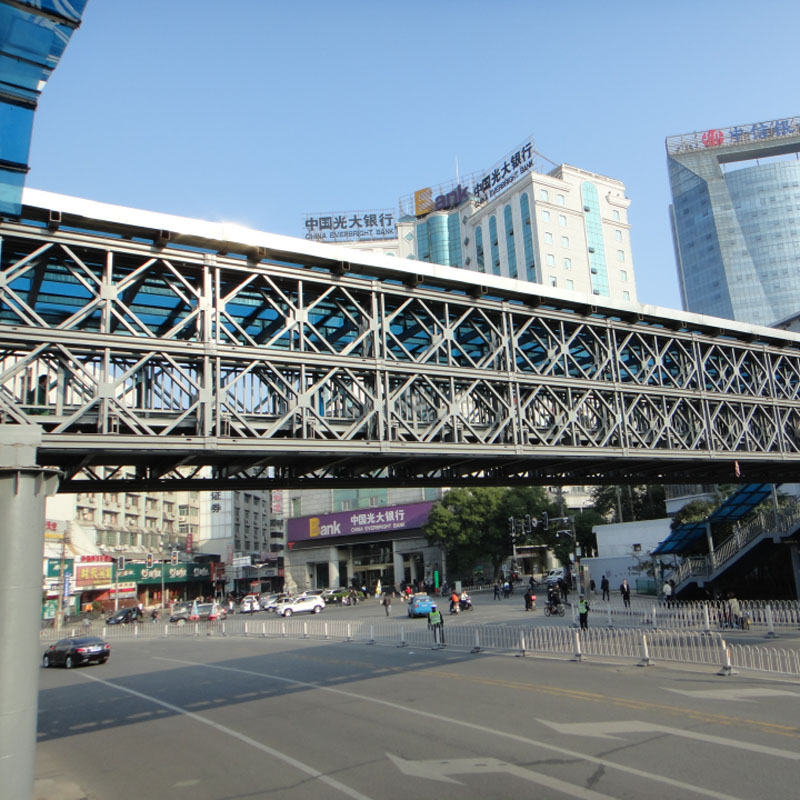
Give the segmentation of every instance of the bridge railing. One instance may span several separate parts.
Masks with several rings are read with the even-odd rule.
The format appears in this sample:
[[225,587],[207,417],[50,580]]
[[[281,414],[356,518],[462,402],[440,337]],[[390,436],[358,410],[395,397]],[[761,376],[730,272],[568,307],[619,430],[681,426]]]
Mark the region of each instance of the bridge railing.
[[[729,644],[720,633],[660,628],[594,628],[584,632],[568,626],[495,625],[453,624],[444,626],[446,648],[474,652],[488,652],[525,654],[538,652],[561,655],[577,661],[587,657],[606,657],[635,660],[643,666],[657,661],[677,662],[718,666],[727,673],[736,668],[786,675],[800,675],[800,650]],[[429,647],[439,646],[423,620],[381,622],[309,619],[280,619],[274,617],[268,620],[236,619],[210,623],[192,623],[182,626],[151,622],[139,625],[107,626],[103,632],[107,638],[188,638],[232,636],[255,638],[281,638],[327,640],[371,645]],[[42,632],[42,641],[51,641],[61,632],[50,629]]]

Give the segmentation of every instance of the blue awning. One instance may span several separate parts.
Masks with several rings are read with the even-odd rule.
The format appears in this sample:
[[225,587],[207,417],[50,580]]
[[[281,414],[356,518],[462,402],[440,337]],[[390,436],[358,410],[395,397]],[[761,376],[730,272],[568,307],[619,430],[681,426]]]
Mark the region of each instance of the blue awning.
[[682,554],[694,551],[697,540],[706,536],[707,524],[724,521],[734,521],[742,518],[771,495],[771,484],[747,484],[729,497],[702,522],[688,523],[678,526],[671,532],[669,537],[658,545],[653,551],[653,555]]

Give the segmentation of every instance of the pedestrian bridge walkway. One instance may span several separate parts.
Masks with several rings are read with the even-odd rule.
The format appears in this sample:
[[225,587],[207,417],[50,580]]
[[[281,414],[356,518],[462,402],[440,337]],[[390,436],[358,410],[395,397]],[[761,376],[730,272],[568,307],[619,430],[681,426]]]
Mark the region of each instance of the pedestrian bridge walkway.
[[0,426],[9,440],[17,429],[39,432],[38,464],[62,470],[61,491],[214,488],[398,485],[670,483],[800,480],[800,336],[790,333],[650,306],[607,302],[535,284],[263,233],[232,225],[203,222],[25,190],[21,219],[0,221],[2,248],[0,268]]

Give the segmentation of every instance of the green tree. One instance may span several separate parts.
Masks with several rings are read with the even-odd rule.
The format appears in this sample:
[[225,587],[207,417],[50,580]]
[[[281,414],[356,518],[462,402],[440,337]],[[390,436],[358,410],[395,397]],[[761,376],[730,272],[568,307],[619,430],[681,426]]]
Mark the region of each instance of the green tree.
[[[666,516],[665,495],[663,485],[647,485],[599,486],[594,488],[592,492],[592,503],[593,509],[604,517],[606,521],[621,522],[662,518]],[[620,519],[620,509],[623,515]]]
[[[514,552],[509,526],[509,516],[522,521],[528,514],[538,519],[543,511],[553,514],[553,508],[544,489],[539,487],[489,488],[453,488],[432,510],[424,530],[430,542],[439,544],[447,552],[448,576],[471,574],[475,564],[487,561],[491,564],[493,580],[498,580],[502,565]],[[527,538],[518,540],[519,544],[544,542],[546,536],[537,528]]]

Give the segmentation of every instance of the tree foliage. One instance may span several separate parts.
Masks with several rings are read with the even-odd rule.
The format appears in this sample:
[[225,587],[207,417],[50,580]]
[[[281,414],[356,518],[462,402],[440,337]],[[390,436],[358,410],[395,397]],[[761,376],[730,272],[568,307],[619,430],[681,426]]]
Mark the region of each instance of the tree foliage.
[[[603,517],[605,521],[620,522],[628,522],[638,520],[658,519],[666,516],[665,493],[662,485],[612,486],[596,486],[592,491],[593,509]],[[620,509],[623,515],[620,519]]]
[[457,488],[450,491],[433,508],[424,530],[430,542],[439,544],[446,551],[449,576],[471,574],[474,566],[487,561],[491,564],[493,579],[498,579],[502,565],[512,554],[513,548],[508,521],[510,516],[521,520],[528,514],[538,519],[544,510],[552,514],[553,508],[544,489],[537,487],[506,488],[492,487]]

